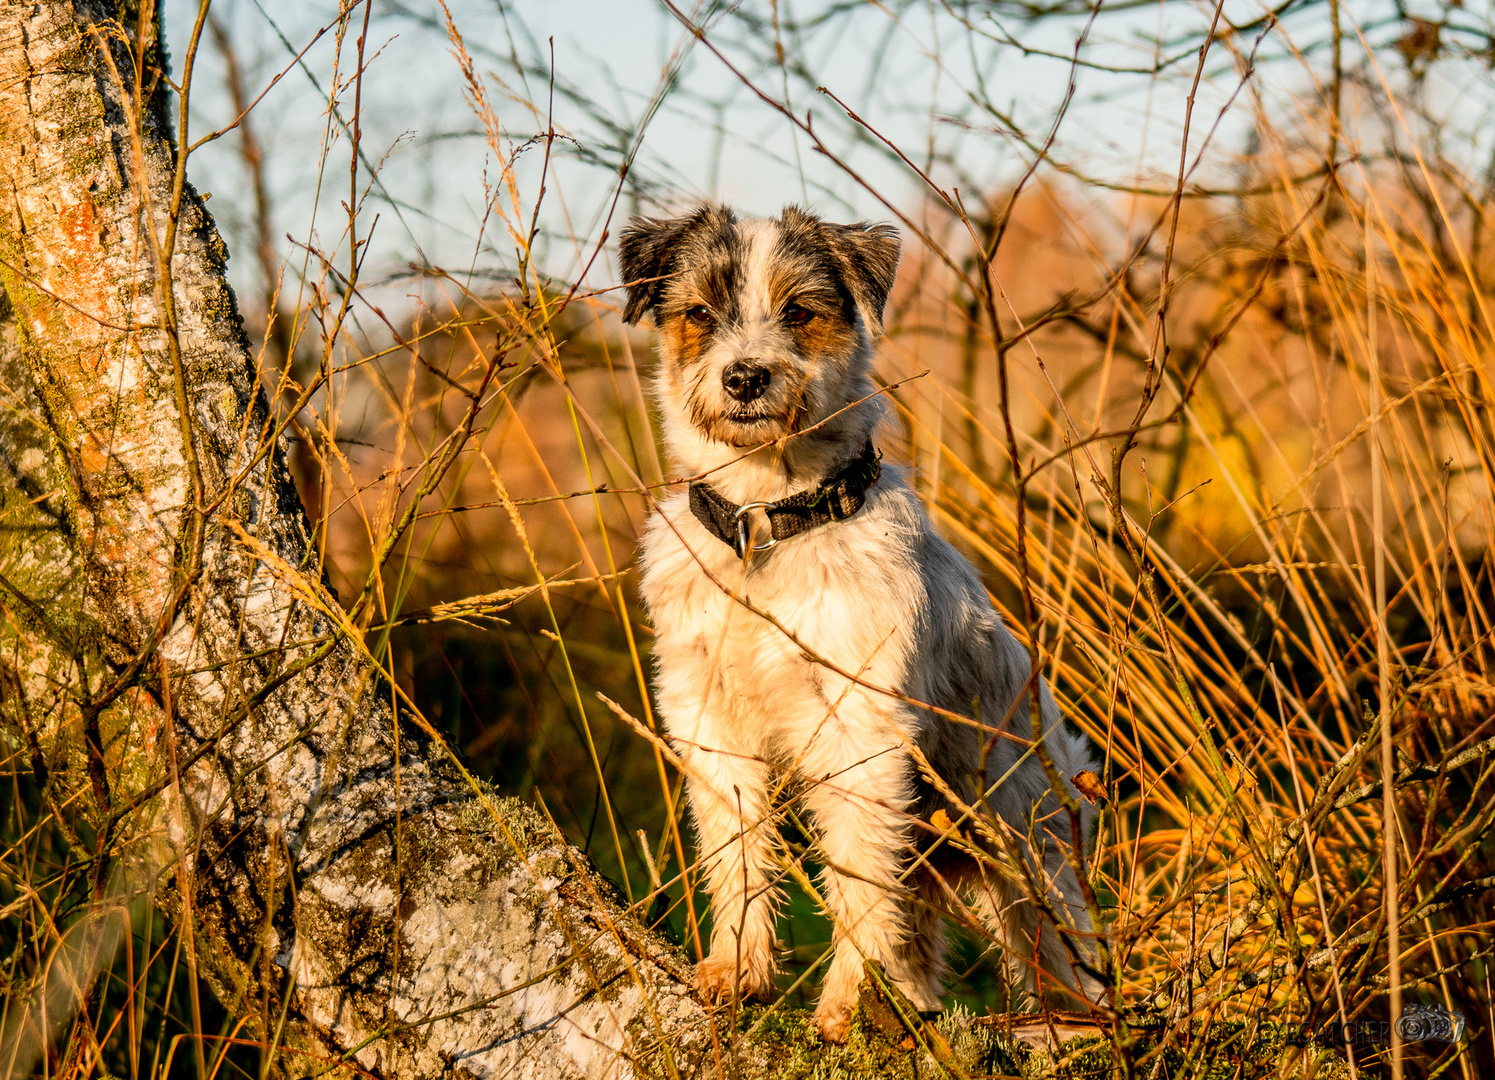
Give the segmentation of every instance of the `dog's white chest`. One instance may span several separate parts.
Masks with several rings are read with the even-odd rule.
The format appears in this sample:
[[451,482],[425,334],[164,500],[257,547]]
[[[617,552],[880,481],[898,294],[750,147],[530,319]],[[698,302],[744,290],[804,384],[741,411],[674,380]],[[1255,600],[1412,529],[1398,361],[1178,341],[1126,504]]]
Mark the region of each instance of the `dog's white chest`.
[[[673,715],[722,717],[752,745],[793,746],[801,727],[834,722],[835,698],[845,687],[847,673],[884,687],[901,683],[907,656],[907,592],[889,568],[863,556],[848,525],[842,522],[781,545],[748,574],[728,547],[687,523],[668,506],[650,524],[644,544],[642,591],[655,625],[659,691],[682,708]],[[674,731],[678,737],[694,738],[689,732]]]

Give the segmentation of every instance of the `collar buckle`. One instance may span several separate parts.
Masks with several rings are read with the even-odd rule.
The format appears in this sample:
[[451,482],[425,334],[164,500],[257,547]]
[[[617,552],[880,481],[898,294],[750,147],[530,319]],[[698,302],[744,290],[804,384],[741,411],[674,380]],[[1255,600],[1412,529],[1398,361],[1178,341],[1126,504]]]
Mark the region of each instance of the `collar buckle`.
[[[735,531],[733,548],[740,559],[746,559],[750,550],[755,553],[768,550],[779,543],[781,539],[771,536],[767,543],[750,545],[749,523],[745,516],[748,510],[761,508],[766,510],[776,504],[766,501],[744,503],[737,507],[732,516]],[[770,531],[773,523],[770,518]]]

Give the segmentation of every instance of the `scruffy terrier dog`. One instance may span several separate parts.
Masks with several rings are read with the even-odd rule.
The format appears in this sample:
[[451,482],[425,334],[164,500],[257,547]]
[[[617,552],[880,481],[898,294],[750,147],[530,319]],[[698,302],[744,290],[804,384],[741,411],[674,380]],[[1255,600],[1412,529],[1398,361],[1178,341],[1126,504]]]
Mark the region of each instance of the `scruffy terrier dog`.
[[[657,705],[683,761],[714,916],[710,952],[697,969],[698,988],[709,998],[767,995],[772,987],[779,855],[774,784],[791,776],[813,828],[836,945],[814,1018],[827,1041],[845,1039],[866,960],[876,960],[919,1010],[940,1008],[944,916],[978,916],[1000,936],[1006,958],[1024,966],[1029,987],[1096,998],[1087,942],[1090,923],[1068,852],[1074,831],[1031,747],[1030,658],[1001,622],[972,566],[936,533],[904,470],[882,463],[872,441],[886,408],[870,378],[873,345],[898,264],[899,236],[889,225],[833,225],[792,206],[777,219],[741,218],[725,207],[707,205],[681,218],[632,220],[621,240],[627,322],[653,312],[659,337],[657,393],[667,445],[678,467],[705,479],[661,502],[643,537],[643,593],[656,628]],[[1039,683],[1044,746],[1065,782],[1088,764],[1084,739],[1067,733],[1046,687]]]

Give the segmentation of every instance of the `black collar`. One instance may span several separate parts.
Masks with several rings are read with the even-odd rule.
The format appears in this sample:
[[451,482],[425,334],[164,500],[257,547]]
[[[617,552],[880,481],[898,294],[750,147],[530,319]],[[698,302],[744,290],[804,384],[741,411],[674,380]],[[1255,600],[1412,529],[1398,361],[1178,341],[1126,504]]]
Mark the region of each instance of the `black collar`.
[[866,501],[866,492],[879,480],[882,456],[869,441],[860,455],[843,466],[813,490],[800,493],[775,502],[749,502],[739,506],[726,499],[707,483],[699,481],[691,483],[689,490],[690,509],[707,531],[730,547],[741,557],[746,557],[749,537],[749,524],[744,514],[751,509],[763,510],[770,524],[771,540],[753,547],[754,552],[761,552],[785,540],[827,523],[848,518],[858,512]]

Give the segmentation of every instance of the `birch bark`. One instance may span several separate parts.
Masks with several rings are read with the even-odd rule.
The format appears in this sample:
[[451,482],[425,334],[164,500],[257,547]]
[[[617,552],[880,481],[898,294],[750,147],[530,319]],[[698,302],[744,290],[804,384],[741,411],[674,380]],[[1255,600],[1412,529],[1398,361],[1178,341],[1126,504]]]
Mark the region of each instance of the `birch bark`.
[[[76,839],[95,855],[95,920],[121,926],[131,897],[154,889],[180,921],[197,964],[232,1015],[249,1017],[251,1036],[279,1047],[276,1069],[307,1076],[342,1061],[383,1076],[559,1077],[693,1072],[712,1067],[714,1038],[677,952],[622,908],[604,881],[531,809],[485,794],[396,710],[316,572],[317,558],[224,276],[225,250],[196,192],[179,182],[152,11],[103,0],[0,0],[0,395],[0,499],[0,685],[6,749],[34,773],[54,807],[73,799],[97,840]],[[26,1009],[11,1008],[4,1067],[23,1071],[77,995],[56,978]],[[76,973],[96,966],[111,937],[75,935]]]

